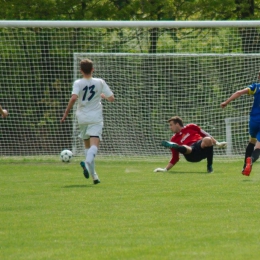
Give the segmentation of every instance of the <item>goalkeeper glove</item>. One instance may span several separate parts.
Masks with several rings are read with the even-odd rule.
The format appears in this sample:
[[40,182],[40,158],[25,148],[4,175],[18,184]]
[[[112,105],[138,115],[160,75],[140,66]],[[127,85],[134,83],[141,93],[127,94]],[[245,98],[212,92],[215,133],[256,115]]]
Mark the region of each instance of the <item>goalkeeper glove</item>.
[[165,168],[157,168],[153,171],[156,172],[166,172],[168,170]]
[[219,148],[226,148],[227,146],[227,142],[220,142],[216,141],[216,146]]

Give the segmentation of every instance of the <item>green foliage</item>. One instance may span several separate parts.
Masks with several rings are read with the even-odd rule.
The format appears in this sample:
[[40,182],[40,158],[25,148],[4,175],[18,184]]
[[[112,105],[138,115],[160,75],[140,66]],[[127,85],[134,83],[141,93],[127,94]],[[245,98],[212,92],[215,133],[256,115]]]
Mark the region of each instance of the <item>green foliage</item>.
[[56,1],[54,0],[25,0],[21,1],[13,0],[4,1],[2,0],[1,11],[2,15],[2,19],[6,19],[6,20],[10,19],[19,20],[36,20],[53,19],[56,15]]
[[76,0],[26,0],[22,1],[14,0],[0,0],[1,8],[0,13],[2,19],[23,20],[229,20],[227,19],[235,20],[258,19],[260,2],[259,0],[248,1],[238,0],[207,0],[168,0],[164,1],[154,0],[150,1],[146,0],[138,1],[140,0],[102,0],[98,1],[90,0],[84,0],[80,1]]

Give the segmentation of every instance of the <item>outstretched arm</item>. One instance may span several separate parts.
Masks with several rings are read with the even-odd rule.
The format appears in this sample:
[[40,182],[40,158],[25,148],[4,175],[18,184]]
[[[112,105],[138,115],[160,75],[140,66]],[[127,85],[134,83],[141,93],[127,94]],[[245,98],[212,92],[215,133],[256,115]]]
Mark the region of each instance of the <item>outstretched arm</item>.
[[71,109],[75,103],[78,97],[76,94],[73,94],[70,99],[66,109],[63,116],[61,120],[61,123],[63,123],[68,115]]
[[174,149],[170,149],[172,154],[172,158],[171,159],[165,168],[157,168],[153,171],[156,172],[165,172],[171,169],[179,160],[179,153],[178,151]]
[[245,88],[245,89],[240,90],[234,93],[224,102],[219,105],[223,108],[224,108],[233,100],[237,99],[238,98],[242,95],[248,94],[249,92],[249,88]]
[[115,98],[114,99],[114,95],[112,95],[108,97],[107,98],[103,92],[100,96],[101,96],[101,98],[105,99],[110,102],[114,102]]
[[174,165],[170,163],[168,163],[168,165],[164,168],[157,168],[153,171],[156,172],[165,172],[171,169]]

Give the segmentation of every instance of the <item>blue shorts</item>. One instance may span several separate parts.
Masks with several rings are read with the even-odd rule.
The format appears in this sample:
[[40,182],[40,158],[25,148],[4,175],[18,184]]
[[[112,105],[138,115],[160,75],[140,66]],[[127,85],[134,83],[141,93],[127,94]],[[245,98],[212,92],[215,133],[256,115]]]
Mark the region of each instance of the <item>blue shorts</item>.
[[258,139],[256,140],[260,142],[260,123],[258,122],[256,122],[250,119],[249,124],[249,133],[251,137],[251,138]]

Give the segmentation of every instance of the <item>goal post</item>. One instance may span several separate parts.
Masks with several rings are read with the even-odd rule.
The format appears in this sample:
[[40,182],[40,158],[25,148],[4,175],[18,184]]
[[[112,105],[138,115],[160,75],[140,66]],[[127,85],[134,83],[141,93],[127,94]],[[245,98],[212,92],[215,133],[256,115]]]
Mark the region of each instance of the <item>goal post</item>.
[[239,117],[225,118],[226,130],[226,140],[228,144],[226,151],[227,156],[233,156],[237,154],[244,153],[245,153],[245,148],[249,140],[248,136],[249,134],[245,135],[241,135],[236,129],[240,129],[243,133],[244,132],[248,131],[248,128],[249,116],[243,116]]
[[196,123],[220,141],[230,139],[233,145],[225,149],[214,149],[215,155],[224,160],[244,156],[244,150],[248,140],[248,131],[246,123],[241,121],[240,125],[232,119],[248,117],[252,102],[252,97],[243,97],[234,101],[225,109],[220,109],[220,104],[236,90],[247,86],[256,81],[260,62],[260,45],[256,39],[260,38],[260,21],[107,21],[0,21],[0,39],[1,53],[0,66],[1,82],[0,104],[9,111],[9,118],[1,120],[0,147],[0,155],[58,155],[62,149],[71,149],[78,156],[83,156],[83,146],[79,139],[74,108],[63,125],[60,120],[70,98],[73,81],[81,76],[79,72],[79,61],[83,58],[89,58],[93,60],[95,68],[94,76],[104,78],[115,94],[116,101],[112,103],[103,101],[105,124],[103,139],[99,151],[99,156],[135,159],[140,159],[162,157],[167,158],[169,151],[160,146],[160,140],[168,140],[171,136],[167,121],[170,116],[178,115],[183,118],[185,124]]

